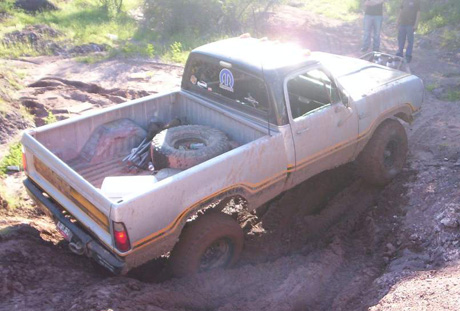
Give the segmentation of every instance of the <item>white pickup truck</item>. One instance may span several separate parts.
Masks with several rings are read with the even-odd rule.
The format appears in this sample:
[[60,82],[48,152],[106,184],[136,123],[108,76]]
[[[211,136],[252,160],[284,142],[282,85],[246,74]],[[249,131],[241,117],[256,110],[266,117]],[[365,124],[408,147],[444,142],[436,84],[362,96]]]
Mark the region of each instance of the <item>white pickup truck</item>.
[[[169,255],[173,273],[178,276],[230,265],[236,261],[243,247],[243,231],[234,219],[222,211],[233,200],[242,200],[242,208],[253,211],[296,185],[321,172],[355,160],[363,178],[375,184],[385,185],[403,168],[408,147],[405,130],[400,121],[410,122],[422,105],[424,90],[423,82],[414,75],[364,60],[305,50],[289,44],[247,37],[239,37],[204,45],[191,52],[184,71],[181,89],[173,92],[138,99],[90,114],[29,130],[23,134],[24,164],[27,177],[24,183],[34,200],[51,216],[75,253],[88,256],[115,274],[124,274],[130,270],[162,255]],[[151,151],[148,156],[156,170],[129,170],[123,161],[146,135],[153,118],[158,126],[178,119],[182,125],[162,130],[153,138]],[[208,155],[208,149],[219,150],[216,154]]]

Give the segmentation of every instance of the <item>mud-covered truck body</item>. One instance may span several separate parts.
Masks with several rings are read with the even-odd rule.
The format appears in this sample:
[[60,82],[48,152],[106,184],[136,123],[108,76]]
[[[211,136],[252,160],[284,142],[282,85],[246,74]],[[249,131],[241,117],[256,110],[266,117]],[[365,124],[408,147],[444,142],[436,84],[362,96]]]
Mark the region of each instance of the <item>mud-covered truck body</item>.
[[[165,94],[145,97],[79,117],[66,120],[26,131],[22,139],[27,178],[24,183],[32,197],[51,216],[75,253],[87,255],[114,273],[124,273],[150,260],[170,253],[175,275],[183,275],[220,266],[226,266],[236,261],[243,244],[243,234],[237,223],[222,211],[227,204],[236,200],[245,201],[242,208],[252,211],[315,174],[355,160],[369,181],[380,184],[386,183],[401,170],[407,151],[407,138],[399,120],[411,121],[414,113],[420,109],[423,98],[423,84],[417,76],[361,60],[324,53],[311,53],[288,44],[250,38],[234,38],[209,44],[194,50],[187,61],[180,90]],[[125,161],[147,134],[152,118],[158,127],[178,119],[181,127],[163,126],[151,142],[158,145],[147,154],[155,170],[127,170]],[[223,133],[228,141],[221,153],[187,167],[180,166],[213,143],[201,134],[201,130]],[[172,130],[196,132],[202,139],[188,141],[180,135],[171,142]],[[162,166],[156,175],[160,161]]]

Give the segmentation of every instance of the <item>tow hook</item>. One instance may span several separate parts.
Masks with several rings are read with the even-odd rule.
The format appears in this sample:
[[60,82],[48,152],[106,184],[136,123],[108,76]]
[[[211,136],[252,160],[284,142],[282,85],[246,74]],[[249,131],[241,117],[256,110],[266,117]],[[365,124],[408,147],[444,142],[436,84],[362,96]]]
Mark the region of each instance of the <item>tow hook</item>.
[[70,242],[69,245],[69,249],[74,253],[78,255],[83,255],[85,250],[84,249],[82,244],[80,243],[82,242]]

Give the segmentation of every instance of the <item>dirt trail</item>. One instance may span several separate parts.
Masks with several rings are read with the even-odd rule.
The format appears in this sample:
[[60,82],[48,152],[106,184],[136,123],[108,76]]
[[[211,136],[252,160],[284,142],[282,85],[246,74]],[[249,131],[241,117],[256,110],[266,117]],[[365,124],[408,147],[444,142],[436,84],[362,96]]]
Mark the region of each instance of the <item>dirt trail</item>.
[[[434,94],[427,93],[423,109],[414,123],[406,126],[409,135],[410,155],[403,173],[384,189],[368,187],[353,175],[353,167],[343,167],[319,175],[282,197],[261,220],[266,232],[254,232],[246,236],[246,245],[241,262],[231,270],[208,272],[182,279],[169,279],[167,261],[158,261],[150,266],[150,273],[141,270],[142,278],[122,277],[105,277],[96,272],[89,261],[70,253],[47,217],[25,208],[9,214],[1,210],[0,231],[0,310],[285,310],[399,310],[403,309],[456,310],[460,296],[459,267],[460,185],[460,103],[440,101]],[[76,66],[69,60],[57,60],[54,64],[39,66],[31,83],[45,77],[59,76],[67,81],[81,81],[88,85],[95,82],[108,93],[115,88],[154,92],[178,83],[179,68],[158,65],[108,62],[101,65]],[[294,8],[284,6],[270,16],[268,33],[284,38],[289,37],[312,49],[356,56],[359,47],[360,23],[342,23],[315,16]],[[438,83],[441,94],[444,86],[457,84],[460,71],[455,54],[422,47],[419,39],[411,69],[427,83]],[[383,39],[383,47],[388,51],[394,51],[395,41],[388,30]],[[436,46],[436,38],[424,38],[424,46]],[[69,93],[68,84],[64,83],[57,90],[65,95]],[[172,74],[174,78],[163,84],[164,77]]]

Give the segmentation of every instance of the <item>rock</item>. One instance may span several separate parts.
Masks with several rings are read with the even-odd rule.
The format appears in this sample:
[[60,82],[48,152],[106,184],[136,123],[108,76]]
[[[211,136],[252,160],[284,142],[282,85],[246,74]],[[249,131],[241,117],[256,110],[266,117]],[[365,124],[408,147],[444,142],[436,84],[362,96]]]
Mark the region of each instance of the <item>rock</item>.
[[74,54],[87,54],[106,51],[108,48],[108,46],[94,43],[88,43],[90,44],[85,44],[73,47],[73,48],[68,51],[69,53]]
[[458,226],[458,221],[454,218],[450,217],[446,217],[441,220],[441,224],[446,227],[451,228],[457,228]]
[[396,247],[391,243],[387,243],[386,245],[387,251],[386,250],[385,254],[391,257],[396,251]]
[[16,31],[9,33],[5,34],[3,39],[0,42],[7,46],[13,46],[18,43],[22,43],[29,44],[37,51],[48,54],[60,55],[64,54],[65,50],[55,42],[49,39],[58,37],[62,35],[62,33],[46,25],[30,25],[25,27],[20,31]]
[[47,0],[18,0],[15,2],[15,6],[29,12],[45,11],[54,10],[58,10],[58,8],[52,3]]

